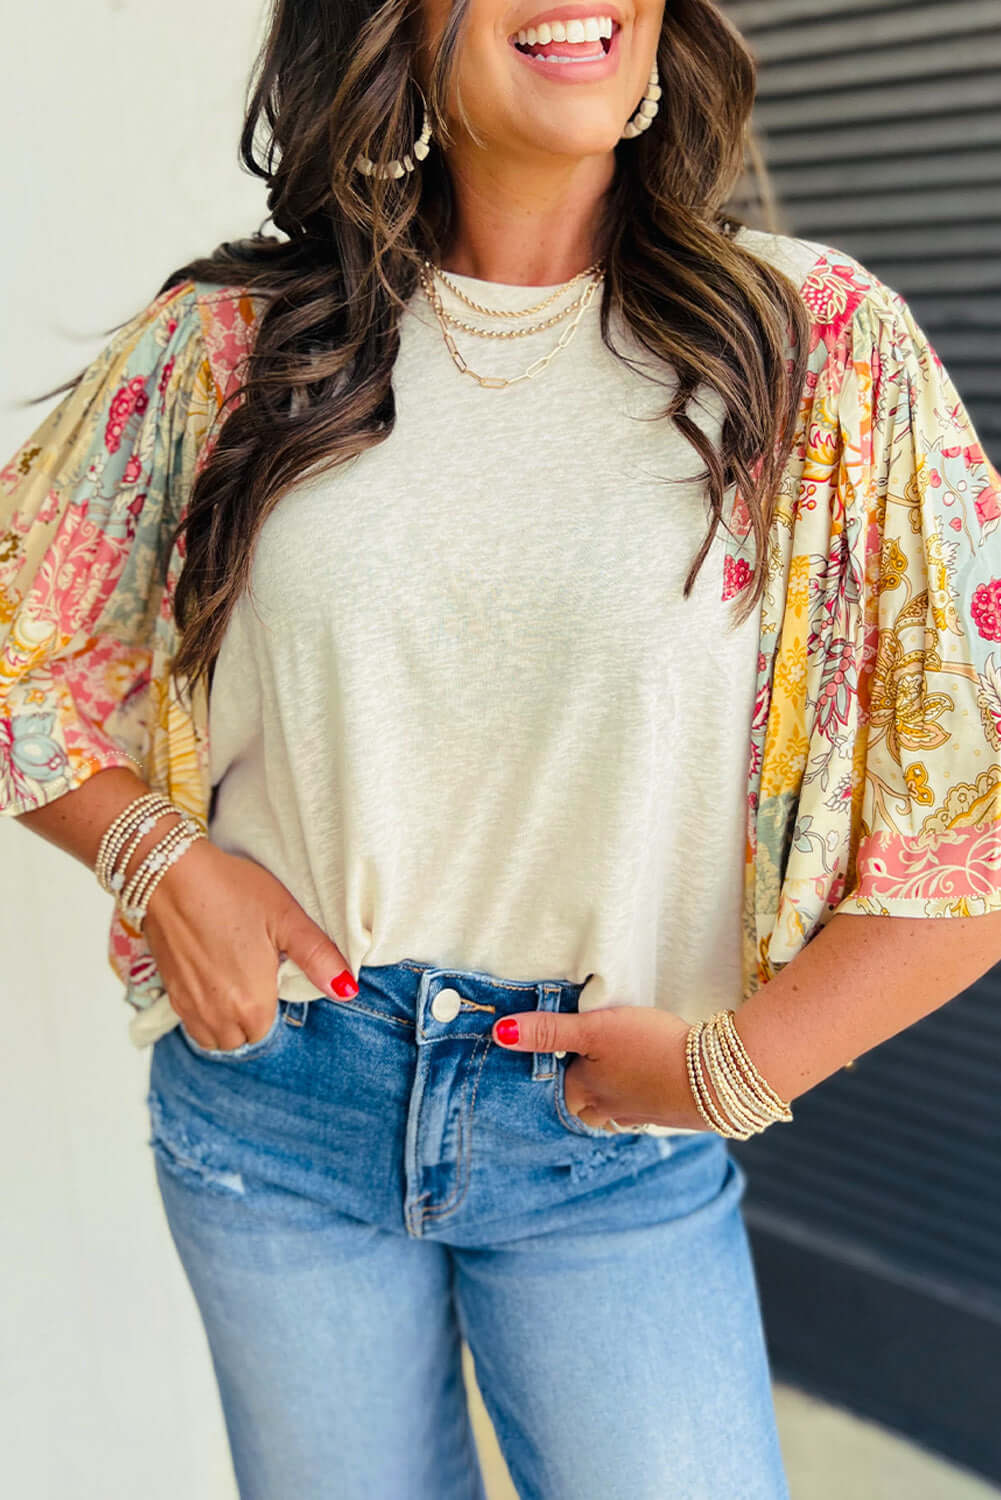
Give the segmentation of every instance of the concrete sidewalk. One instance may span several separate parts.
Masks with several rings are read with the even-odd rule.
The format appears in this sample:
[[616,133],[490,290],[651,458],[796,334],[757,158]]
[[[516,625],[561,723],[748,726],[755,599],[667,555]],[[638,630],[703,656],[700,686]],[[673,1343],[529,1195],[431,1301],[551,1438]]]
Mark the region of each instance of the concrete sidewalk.
[[[783,1453],[792,1500],[998,1500],[1000,1489],[929,1454],[877,1424],[866,1421],[778,1382],[775,1387],[775,1401]],[[473,1422],[490,1500],[519,1500],[506,1468],[476,1383],[472,1357],[464,1344],[463,1365]]]

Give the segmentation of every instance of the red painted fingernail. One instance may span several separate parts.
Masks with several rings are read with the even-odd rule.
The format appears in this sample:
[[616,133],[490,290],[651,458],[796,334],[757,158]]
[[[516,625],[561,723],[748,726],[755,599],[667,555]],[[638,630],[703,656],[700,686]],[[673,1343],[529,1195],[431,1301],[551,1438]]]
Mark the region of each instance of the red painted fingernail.
[[505,1044],[516,1043],[519,1039],[519,1027],[516,1018],[506,1018],[498,1022],[495,1028],[495,1034],[500,1041]]
[[346,969],[331,980],[331,990],[341,998],[350,998],[358,995],[358,986],[350,971]]

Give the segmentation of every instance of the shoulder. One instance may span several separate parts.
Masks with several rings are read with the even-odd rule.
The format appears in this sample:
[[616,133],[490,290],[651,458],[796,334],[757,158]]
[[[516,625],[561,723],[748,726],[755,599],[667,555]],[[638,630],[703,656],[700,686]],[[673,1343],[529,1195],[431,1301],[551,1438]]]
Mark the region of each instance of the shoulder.
[[863,322],[873,325],[880,322],[895,324],[908,310],[904,299],[852,254],[832,244],[743,226],[734,238],[739,246],[784,273],[796,284],[818,336],[831,348],[838,335]]
[[244,286],[214,284],[199,280],[192,280],[184,284],[190,308],[190,316],[197,320],[198,330],[220,401],[241,381],[246,361],[253,348],[267,302],[265,294],[253,294]]

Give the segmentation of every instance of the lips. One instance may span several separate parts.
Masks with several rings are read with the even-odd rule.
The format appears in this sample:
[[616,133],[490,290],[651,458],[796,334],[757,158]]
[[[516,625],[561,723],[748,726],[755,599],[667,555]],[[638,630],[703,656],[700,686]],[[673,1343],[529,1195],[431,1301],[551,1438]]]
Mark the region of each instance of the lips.
[[621,43],[621,26],[613,19],[612,37],[607,40],[608,50],[598,42],[574,43],[517,44],[517,38],[509,39],[513,49],[523,65],[550,82],[561,84],[583,84],[596,83],[612,75],[618,69]]

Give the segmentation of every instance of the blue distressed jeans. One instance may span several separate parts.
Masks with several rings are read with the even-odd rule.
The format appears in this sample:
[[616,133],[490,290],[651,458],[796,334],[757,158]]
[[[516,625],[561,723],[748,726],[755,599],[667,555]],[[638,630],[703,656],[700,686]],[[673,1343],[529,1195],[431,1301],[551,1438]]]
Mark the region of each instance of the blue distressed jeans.
[[595,1129],[568,1112],[563,1085],[568,1055],[505,1051],[489,1035],[498,1016],[539,1007],[576,1011],[582,985],[563,980],[513,981],[485,973],[406,961],[362,968],[354,1002],[280,1000],[268,1034],[231,1051],[204,1049],[179,1025],[153,1044],[148,1101],[156,1178],[172,1236],[206,1331],[241,1500],[485,1500],[465,1396],[460,1341],[473,1355],[477,1381],[518,1494],[528,1500],[787,1500],[754,1270],[740,1206],[746,1178],[723,1138],[708,1130],[670,1137]]

